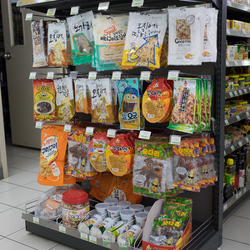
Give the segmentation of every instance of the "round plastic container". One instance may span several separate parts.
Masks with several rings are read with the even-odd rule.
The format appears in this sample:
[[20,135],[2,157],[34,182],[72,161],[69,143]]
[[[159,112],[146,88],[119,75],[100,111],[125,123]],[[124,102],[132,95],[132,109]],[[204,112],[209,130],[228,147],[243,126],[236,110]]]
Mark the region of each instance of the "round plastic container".
[[144,212],[149,213],[149,212],[152,207],[153,206],[148,206],[144,208]]
[[119,246],[123,246],[125,247],[133,245],[135,241],[139,235],[141,231],[142,230],[140,226],[136,225],[133,225],[128,231],[118,236],[117,241],[117,242]]
[[144,206],[141,204],[133,204],[135,205],[131,205],[129,209],[133,210],[135,213],[140,212],[142,212],[144,210]]
[[146,221],[148,214],[149,213],[143,212],[139,212],[135,214],[136,224],[137,225],[141,227],[142,228],[143,228],[146,222]]
[[107,230],[114,226],[114,220],[110,218],[105,218],[105,220],[101,223],[97,225],[92,227],[90,231],[90,235],[98,238],[102,238],[102,234]]
[[108,215],[109,217],[114,219],[115,218],[119,217],[120,213],[120,212],[122,209],[121,207],[115,206],[111,206],[106,210],[108,211]]
[[89,201],[88,194],[85,192],[81,190],[69,190],[65,192],[64,192],[62,196],[62,221],[65,226],[73,228],[77,228],[80,222],[86,215],[89,211]]
[[116,223],[115,226],[110,229],[105,231],[102,236],[102,239],[105,241],[109,241],[113,243],[115,242],[118,236],[128,230],[128,225],[126,225],[126,223],[122,221],[120,221]]
[[136,217],[134,217],[135,215],[135,211],[134,211],[130,209],[126,209],[121,211],[120,210],[120,214],[122,221],[123,221],[127,223],[131,221]]
[[101,215],[105,213],[110,206],[108,203],[97,203],[95,206],[95,208],[97,212],[97,213]]
[[118,201],[118,199],[114,198],[108,198],[104,200],[104,203],[106,203],[110,205],[110,206],[114,206],[117,205]]
[[117,203],[117,206],[121,207],[123,209],[127,209],[131,206],[131,202],[127,201],[121,201]]

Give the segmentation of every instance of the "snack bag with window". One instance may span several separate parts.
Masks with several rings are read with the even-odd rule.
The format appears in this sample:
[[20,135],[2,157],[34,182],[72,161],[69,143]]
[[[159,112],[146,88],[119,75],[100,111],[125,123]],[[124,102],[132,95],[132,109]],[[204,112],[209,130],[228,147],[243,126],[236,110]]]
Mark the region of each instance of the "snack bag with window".
[[66,46],[67,41],[66,32],[66,28],[65,23],[61,22],[57,23],[50,23],[48,26],[48,49],[47,54],[48,52],[48,62],[49,66],[56,67],[62,67],[62,66],[66,67],[68,66],[67,61],[67,44]]
[[71,46],[72,50],[73,62],[74,65],[87,64],[91,63],[93,54],[94,42],[93,29],[92,22],[94,18],[93,12],[92,11],[88,11],[88,12],[78,15],[77,15],[67,18],[68,25],[71,38]]
[[79,78],[75,80],[74,79],[75,98],[76,112],[79,113],[88,113],[88,109],[87,94],[87,79],[83,78]]
[[43,79],[39,79],[41,80],[33,80],[34,101],[34,120],[37,121],[55,121],[56,119],[55,97],[55,89],[53,80]]
[[44,125],[41,134],[41,144],[40,163],[40,167],[38,175],[38,179],[37,182],[42,185],[49,186],[62,186],[63,184],[64,176],[65,156],[67,144],[67,133],[63,131],[63,126]]
[[56,120],[60,122],[69,122],[73,117],[75,113],[75,103],[74,99],[73,86],[72,79],[70,78],[60,78],[62,79],[58,79],[54,80],[55,90],[56,88]]
[[66,30],[67,44],[66,48],[67,56],[67,64],[71,66],[72,64],[73,66],[72,52],[71,43],[71,39],[69,31],[68,23],[66,21]]
[[204,36],[201,34],[204,34],[205,20],[205,16],[206,10],[203,6],[198,8],[189,8],[173,9],[169,10],[169,42],[168,65],[201,65],[202,61],[203,46]]
[[163,41],[165,34],[167,26],[167,13],[160,14],[142,13],[129,13],[129,18],[128,27],[125,45],[122,62],[122,65],[127,66],[143,66],[153,68],[160,68],[160,64],[161,52]]
[[33,49],[33,67],[43,67],[48,66],[46,53],[44,37],[44,32],[43,19],[38,19],[40,20],[35,20],[31,22],[32,43]]
[[207,125],[206,130],[211,130],[211,109],[212,103],[213,87],[213,81],[209,80],[207,80],[207,101],[206,103],[207,107],[206,105],[207,117]]

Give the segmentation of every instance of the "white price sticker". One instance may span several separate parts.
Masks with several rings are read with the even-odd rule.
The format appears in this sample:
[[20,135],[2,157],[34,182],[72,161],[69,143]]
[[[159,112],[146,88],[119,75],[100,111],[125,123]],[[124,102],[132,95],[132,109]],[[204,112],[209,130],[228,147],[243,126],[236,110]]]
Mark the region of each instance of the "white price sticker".
[[89,237],[89,242],[94,243],[96,244],[97,242],[97,238],[91,235]]
[[49,79],[53,79],[54,77],[54,72],[48,72],[47,75],[47,77],[45,78]]
[[226,156],[226,151],[224,149],[224,156]]
[[177,135],[170,135],[170,142],[168,143],[175,145],[180,145],[181,143],[181,136]]
[[243,195],[242,191],[240,191],[239,194],[239,198]]
[[235,66],[238,66],[240,62],[236,61],[234,61]]
[[249,112],[247,110],[246,115],[249,116]]
[[107,133],[107,137],[115,138],[114,137],[116,136],[116,132],[118,132],[114,129],[108,129]]
[[151,136],[151,131],[140,131],[139,135],[139,139],[145,139],[149,140]]
[[81,239],[84,240],[88,241],[88,234],[84,233],[81,233],[80,236]]
[[141,71],[140,80],[150,80],[151,71]]
[[227,6],[231,7],[232,6],[231,1],[232,0],[228,0],[227,2]]
[[226,61],[226,66],[230,66],[229,61]]
[[59,225],[59,232],[66,233],[66,227],[62,226],[64,225]]
[[247,188],[245,186],[243,190],[244,194],[247,192]]
[[101,2],[103,3],[99,3],[98,10],[104,10],[104,11],[108,10],[110,2]]
[[240,95],[242,95],[243,94],[242,90],[239,90]]
[[39,218],[37,217],[33,217],[33,223],[38,224],[39,224]]
[[132,0],[132,5],[130,6],[135,7],[139,7],[143,6],[144,2],[144,0]]
[[122,72],[120,71],[113,71],[112,74],[112,79],[115,80],[120,80],[121,78],[121,76]]
[[234,91],[234,95],[237,96],[238,96],[238,92],[236,91]]
[[236,115],[236,118],[238,121],[241,120],[240,116],[238,115]]
[[249,138],[247,137],[246,136],[246,141],[249,142]]
[[79,12],[80,7],[78,6],[73,6],[75,7],[71,7],[70,15],[77,15]]
[[45,15],[50,16],[55,16],[56,10],[56,8],[52,8],[47,10],[47,14]]
[[226,118],[225,123],[227,125],[229,125],[229,122]]
[[44,122],[40,121],[37,121],[35,127],[35,128],[42,129],[43,127]]
[[242,29],[243,34],[246,35],[247,34],[245,29]]
[[223,209],[223,211],[226,211],[228,207],[228,205],[226,204],[224,204]]
[[72,125],[70,124],[65,124],[64,129],[65,132],[71,132]]
[[31,21],[33,17],[33,13],[27,13],[26,16],[25,20],[27,21]]
[[231,35],[231,33],[229,29],[227,29],[227,35]]
[[94,133],[94,127],[86,127],[86,134],[89,135],[93,135]]
[[243,144],[242,141],[239,141],[238,144],[241,148]]
[[109,240],[103,239],[103,246],[109,248],[111,248],[111,244]]
[[71,71],[70,73],[70,77],[73,79],[77,79],[77,77],[78,71]]
[[229,92],[229,96],[231,97],[235,97],[234,96],[233,92]]
[[231,145],[231,150],[234,151],[235,149],[234,145]]
[[95,80],[97,76],[97,72],[95,71],[90,71],[88,76],[88,80],[89,79]]
[[242,90],[245,92],[243,93],[248,93],[247,89]]
[[236,193],[236,200],[239,199],[239,193]]
[[178,70],[169,70],[168,73],[168,79],[171,80],[178,80],[180,71]]
[[36,79],[37,72],[30,72],[29,79]]

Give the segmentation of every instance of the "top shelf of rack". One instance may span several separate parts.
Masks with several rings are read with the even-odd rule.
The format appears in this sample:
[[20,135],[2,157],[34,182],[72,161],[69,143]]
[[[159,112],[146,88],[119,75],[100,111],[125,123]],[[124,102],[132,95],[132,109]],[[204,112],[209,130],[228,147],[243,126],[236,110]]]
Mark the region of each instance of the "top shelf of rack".
[[246,6],[245,5],[230,1],[231,0],[227,0],[227,6],[230,8],[237,10],[246,12],[250,12],[250,7]]

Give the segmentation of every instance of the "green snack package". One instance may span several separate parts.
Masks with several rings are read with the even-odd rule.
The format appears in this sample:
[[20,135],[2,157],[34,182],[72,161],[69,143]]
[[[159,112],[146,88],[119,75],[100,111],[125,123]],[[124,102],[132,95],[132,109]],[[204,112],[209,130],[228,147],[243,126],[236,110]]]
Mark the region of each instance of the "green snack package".
[[197,90],[196,97],[197,95],[196,102],[195,117],[194,126],[195,124],[194,132],[200,132],[201,130],[201,100],[202,84],[203,80],[201,79],[199,79],[198,84],[199,85]]
[[207,114],[207,123],[206,130],[211,130],[211,111],[212,101],[213,85],[213,81],[209,80],[207,80],[207,100],[206,104],[207,106],[206,110]]
[[202,84],[201,97],[201,127],[202,131],[206,130],[207,124],[207,104],[206,106],[207,100],[207,80],[202,80]]

